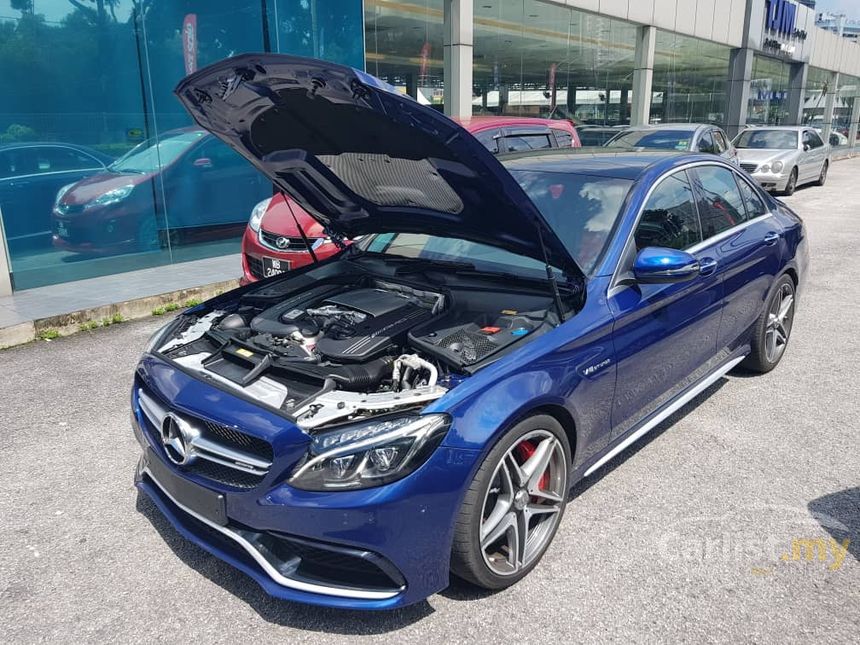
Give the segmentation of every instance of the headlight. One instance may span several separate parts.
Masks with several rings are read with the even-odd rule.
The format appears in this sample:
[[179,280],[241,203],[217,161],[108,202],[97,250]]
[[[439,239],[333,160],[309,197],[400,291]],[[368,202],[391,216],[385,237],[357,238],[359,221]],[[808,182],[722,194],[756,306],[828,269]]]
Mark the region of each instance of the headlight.
[[414,471],[426,461],[439,444],[449,428],[450,418],[443,414],[427,414],[396,417],[352,424],[315,436],[305,461],[294,472],[288,483],[297,488],[317,491],[367,488],[382,485],[404,477]]
[[759,167],[759,172],[766,173],[770,171],[770,165],[768,164],[764,164]]
[[270,204],[272,198],[270,197],[261,201],[253,207],[249,221],[250,228],[255,232],[259,232],[261,224],[261,221]]
[[782,171],[784,167],[784,163],[781,161],[776,161],[771,164],[771,168],[772,172],[777,173],[783,172]]
[[134,184],[128,184],[108,191],[86,204],[85,209],[97,206],[104,206],[120,202],[129,196],[134,188]]
[[75,182],[62,186],[58,191],[55,198],[54,206],[56,209],[59,205],[62,198],[75,184]]

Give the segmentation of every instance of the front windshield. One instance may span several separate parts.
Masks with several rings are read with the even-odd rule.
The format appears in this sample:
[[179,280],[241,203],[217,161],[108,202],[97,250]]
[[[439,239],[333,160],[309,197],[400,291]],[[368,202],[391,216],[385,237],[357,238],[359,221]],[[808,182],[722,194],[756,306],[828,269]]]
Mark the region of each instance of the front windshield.
[[672,130],[661,129],[657,130],[630,130],[619,135],[606,144],[607,147],[634,148],[644,148],[653,149],[686,151],[690,149],[693,136],[693,132],[686,130]]
[[789,130],[774,130],[752,129],[744,132],[738,136],[734,143],[736,148],[743,149],[776,149],[793,150],[798,148],[798,132]]
[[[544,218],[585,273],[591,272],[607,244],[619,215],[623,201],[632,184],[630,180],[608,177],[525,170],[510,170],[512,174],[541,212]],[[526,277],[546,279],[545,265],[536,259],[518,255],[494,246],[454,238],[408,233],[385,233],[369,236],[361,240],[359,246],[362,250],[409,258],[472,264],[476,270],[516,274]]]
[[140,144],[109,166],[110,171],[122,173],[147,173],[154,172],[171,163],[187,150],[192,145],[206,135],[206,131],[194,130],[160,138],[152,138]]

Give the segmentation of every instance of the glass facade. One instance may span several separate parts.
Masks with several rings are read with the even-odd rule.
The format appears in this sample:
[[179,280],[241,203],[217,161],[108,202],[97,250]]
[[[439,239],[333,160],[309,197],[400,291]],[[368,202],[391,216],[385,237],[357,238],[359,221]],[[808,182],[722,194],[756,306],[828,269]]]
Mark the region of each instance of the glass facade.
[[747,123],[757,125],[777,125],[790,123],[789,108],[790,64],[779,60],[755,54],[754,59],[748,106]]
[[234,54],[258,51],[280,51],[329,59],[364,67],[362,0],[172,0],[126,0],[69,2],[64,0],[0,0],[0,72],[7,90],[0,94],[0,206],[9,253],[14,288],[20,289],[235,252],[253,205],[271,193],[271,187],[241,156],[194,126],[171,92],[178,81],[189,72]]
[[365,30],[367,71],[396,87],[426,105],[431,105],[441,110],[444,104],[443,61],[443,0],[365,0]]
[[658,30],[656,40],[650,116],[651,123],[695,122],[706,122],[721,125],[725,125],[727,76],[729,68],[730,48],[719,44]]
[[576,119],[578,123],[612,124],[629,124],[636,27],[632,24],[534,0],[495,0],[491,2],[476,2],[474,8],[473,113]]
[[860,78],[840,74],[835,99],[832,129],[830,140],[831,145],[840,146],[848,146],[851,142],[849,138],[851,133],[852,117],[855,113],[855,101],[860,100]]

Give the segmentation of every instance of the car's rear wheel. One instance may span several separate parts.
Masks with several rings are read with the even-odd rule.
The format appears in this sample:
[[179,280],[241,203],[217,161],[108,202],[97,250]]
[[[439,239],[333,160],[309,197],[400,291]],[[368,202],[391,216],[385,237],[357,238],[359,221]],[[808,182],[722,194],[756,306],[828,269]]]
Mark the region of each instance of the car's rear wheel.
[[479,469],[467,492],[457,519],[452,550],[451,569],[456,576],[488,589],[500,589],[510,586],[528,574],[538,563],[554,537],[563,515],[568,493],[568,478],[571,460],[569,442],[561,425],[551,416],[537,415],[518,423],[493,448]]
[[743,366],[760,373],[768,372],[775,368],[782,358],[789,340],[793,324],[795,297],[795,286],[791,276],[783,275],[776,283],[764,309],[754,328],[750,354],[746,359]]
[[783,193],[785,196],[789,196],[793,195],[796,190],[797,186],[798,176],[798,170],[795,166],[791,172]]
[[823,186],[825,185],[829,168],[829,162],[825,161],[822,168],[819,178],[816,183],[819,186]]

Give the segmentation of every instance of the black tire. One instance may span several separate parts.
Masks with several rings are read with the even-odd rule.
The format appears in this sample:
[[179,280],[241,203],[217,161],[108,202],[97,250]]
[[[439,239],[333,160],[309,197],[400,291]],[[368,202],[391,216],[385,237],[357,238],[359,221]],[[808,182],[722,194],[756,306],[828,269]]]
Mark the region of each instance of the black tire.
[[[762,373],[768,373],[777,366],[783,357],[790,338],[794,315],[795,284],[791,277],[783,274],[775,283],[759,318],[754,325],[751,343],[751,352],[741,366],[755,372]],[[785,340],[778,354],[769,356],[768,347],[768,332],[770,324],[770,315],[775,306],[774,304],[777,299],[782,299],[786,293],[790,294],[792,301],[784,326]]]
[[823,186],[825,185],[829,168],[829,161],[825,161],[822,167],[821,173],[816,183],[817,186]]
[[797,167],[794,167],[791,172],[789,179],[783,192],[783,196],[790,196],[794,194],[796,190],[797,186],[798,176],[798,171]]
[[[511,586],[527,575],[540,561],[554,538],[562,519],[569,492],[569,480],[571,457],[569,441],[560,423],[549,415],[537,415],[521,421],[503,436],[492,449],[477,472],[465,496],[455,524],[450,570],[458,577],[488,590],[497,590]],[[484,504],[498,466],[509,450],[528,434],[537,432],[549,432],[557,439],[561,446],[564,457],[563,482],[559,482],[559,490],[563,490],[563,500],[557,513],[557,519],[543,545],[530,562],[515,573],[500,575],[490,569],[484,559],[480,541],[480,530],[483,520]]]

